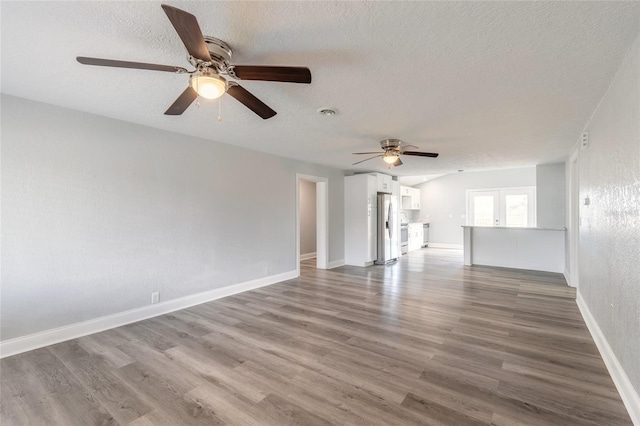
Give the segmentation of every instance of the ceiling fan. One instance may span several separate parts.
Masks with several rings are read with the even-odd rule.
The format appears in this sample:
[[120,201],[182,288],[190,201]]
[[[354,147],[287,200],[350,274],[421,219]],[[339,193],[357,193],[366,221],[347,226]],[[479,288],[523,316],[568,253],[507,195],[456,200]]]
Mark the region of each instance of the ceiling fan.
[[432,153],[416,151],[406,151],[404,147],[412,147],[417,149],[419,147],[412,145],[403,145],[402,141],[398,139],[386,139],[379,142],[383,151],[382,155],[378,152],[363,152],[353,153],[354,155],[373,154],[379,154],[352,164],[356,165],[374,158],[382,157],[383,161],[391,167],[392,166],[398,167],[404,163],[400,160],[400,155],[415,156],[436,158],[440,155],[437,153]]
[[154,64],[85,57],[76,57],[78,62],[88,65],[163,71],[190,75],[189,85],[164,114],[169,115],[181,115],[198,96],[208,99],[217,99],[226,92],[264,119],[272,118],[276,112],[236,82],[227,80],[224,76],[239,80],[257,80],[311,84],[311,74],[309,69],[305,67],[235,65],[230,64],[232,50],[224,41],[203,35],[195,16],[178,8],[162,4],[163,9],[185,46],[188,53],[187,59],[195,68],[192,72],[182,67]]

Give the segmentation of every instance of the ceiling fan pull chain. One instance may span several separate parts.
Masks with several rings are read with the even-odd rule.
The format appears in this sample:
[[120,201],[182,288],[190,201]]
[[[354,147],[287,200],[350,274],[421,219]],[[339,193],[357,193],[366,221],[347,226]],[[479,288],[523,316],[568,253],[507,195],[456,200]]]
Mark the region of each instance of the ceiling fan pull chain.
[[219,109],[218,113],[218,117],[217,119],[219,122],[222,121],[221,112],[221,97],[218,98],[219,103],[218,108]]

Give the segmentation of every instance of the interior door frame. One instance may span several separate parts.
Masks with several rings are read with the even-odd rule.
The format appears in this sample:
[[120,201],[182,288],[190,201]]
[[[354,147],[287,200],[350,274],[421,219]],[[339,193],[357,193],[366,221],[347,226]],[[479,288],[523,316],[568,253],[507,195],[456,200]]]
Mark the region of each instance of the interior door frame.
[[568,284],[573,287],[579,287],[579,234],[580,220],[579,171],[579,149],[576,149],[569,159],[569,200],[568,204],[569,208],[569,280]]
[[316,183],[316,267],[319,269],[328,269],[328,193],[328,178],[324,177],[296,173],[296,227],[295,231],[296,235],[296,267],[297,275],[300,276],[300,181],[307,181]]

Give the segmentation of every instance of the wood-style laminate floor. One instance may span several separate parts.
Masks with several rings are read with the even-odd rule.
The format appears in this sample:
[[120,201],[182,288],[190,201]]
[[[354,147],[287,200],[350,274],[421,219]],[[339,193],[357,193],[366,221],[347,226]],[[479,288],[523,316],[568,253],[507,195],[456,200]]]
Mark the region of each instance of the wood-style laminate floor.
[[628,425],[632,424],[576,306],[574,290],[566,286],[561,275],[485,267],[464,267],[459,251],[426,249],[410,253],[395,265],[364,268],[343,267],[327,271],[315,269],[306,261],[300,278],[1,360],[1,425],[283,425]]

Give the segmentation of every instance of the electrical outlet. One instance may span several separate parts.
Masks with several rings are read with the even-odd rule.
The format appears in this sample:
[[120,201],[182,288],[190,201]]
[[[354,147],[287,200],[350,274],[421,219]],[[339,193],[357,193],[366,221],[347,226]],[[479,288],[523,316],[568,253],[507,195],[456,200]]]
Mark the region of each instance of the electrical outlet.
[[155,304],[159,302],[159,292],[152,292],[151,295],[151,304]]
[[268,266],[265,266],[264,271],[264,276],[268,276],[269,272],[269,270]]

